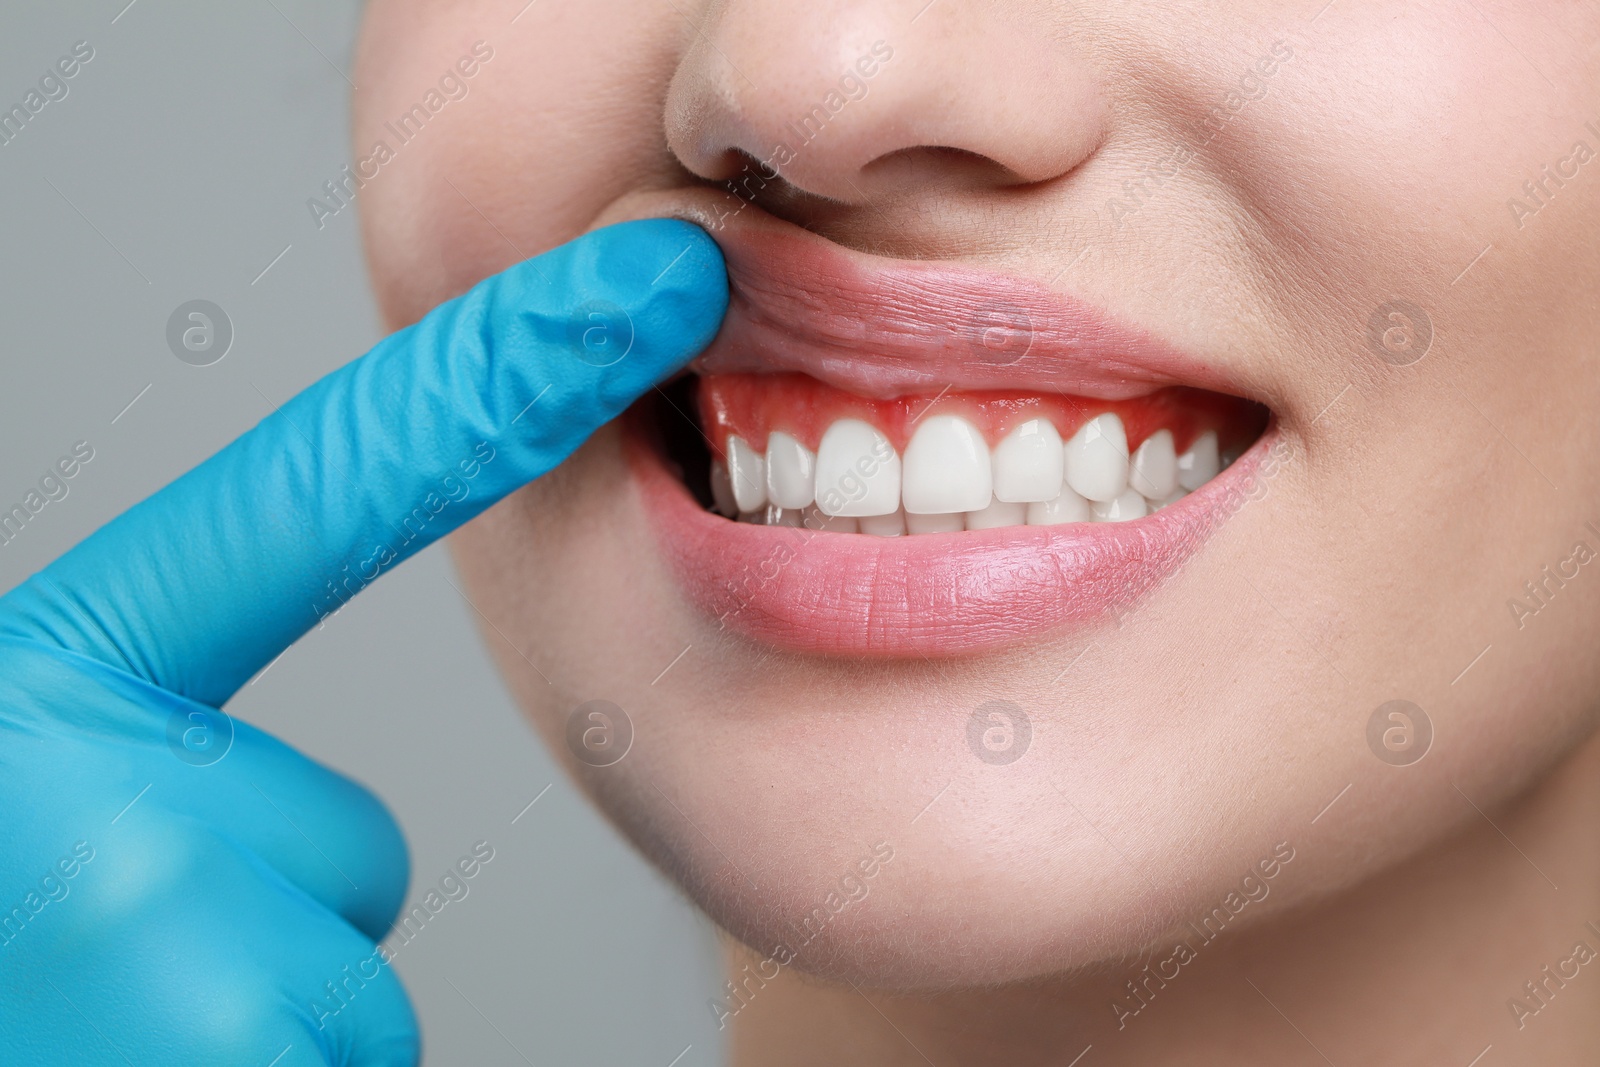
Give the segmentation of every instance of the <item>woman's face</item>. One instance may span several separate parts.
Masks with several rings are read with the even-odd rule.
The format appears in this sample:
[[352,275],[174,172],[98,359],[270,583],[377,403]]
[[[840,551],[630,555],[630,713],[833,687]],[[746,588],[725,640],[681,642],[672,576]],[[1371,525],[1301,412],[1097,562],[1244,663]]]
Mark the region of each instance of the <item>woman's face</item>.
[[[1600,326],[1600,9],[1590,3],[1343,0],[895,2],[379,0],[360,49],[355,148],[369,178],[358,195],[380,301],[396,328],[497,270],[609,222],[672,213],[706,224],[729,256],[734,308],[699,381],[672,389],[457,535],[457,557],[506,676],[539,729],[615,823],[717,920],[763,956],[870,985],[938,987],[1016,980],[1124,955],[1264,883],[1271,895],[1236,913],[1246,923],[1355,883],[1441,839],[1534,782],[1593,728],[1600,624],[1600,376],[1594,372]],[[855,413],[889,439],[912,507],[911,435],[938,416],[961,416],[987,447],[1043,411],[1065,439],[1096,413],[1121,412],[1130,446],[1168,425],[1181,451],[1208,425],[1243,456],[1200,490],[1144,518],[899,536],[731,522],[704,507],[707,446],[726,456],[733,431],[771,452],[777,427],[814,451],[832,422]],[[591,706],[598,699],[625,712],[632,746],[608,767],[580,742]],[[947,417],[929,449],[957,467],[961,430]]]

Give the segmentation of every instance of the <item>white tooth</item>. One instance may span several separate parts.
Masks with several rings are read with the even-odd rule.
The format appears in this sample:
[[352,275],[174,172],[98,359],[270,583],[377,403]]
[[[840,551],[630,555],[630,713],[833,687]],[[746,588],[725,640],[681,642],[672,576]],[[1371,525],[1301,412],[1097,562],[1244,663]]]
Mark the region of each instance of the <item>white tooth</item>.
[[738,436],[729,436],[727,444],[728,471],[735,499],[741,512],[755,511],[766,502],[764,457]]
[[1163,429],[1149,436],[1133,454],[1129,472],[1129,484],[1142,495],[1148,498],[1161,499],[1170,494],[1178,485],[1178,473],[1177,460],[1171,432]]
[[710,485],[715,510],[721,514],[730,518],[737,515],[738,508],[726,466],[720,459],[714,459],[711,464]]
[[929,514],[974,511],[987,506],[992,496],[992,474],[989,450],[982,436],[971,423],[954,415],[936,415],[923,420],[907,446],[902,493],[905,509],[909,514]]
[[1168,495],[1160,500],[1148,500],[1148,508],[1150,512],[1155,512],[1181,499],[1187,495],[1187,491],[1180,487],[1175,489]]
[[1093,521],[1089,502],[1069,488],[1064,487],[1055,499],[1045,502],[1030,503],[1027,510],[1027,525],[1052,525]]
[[820,441],[816,465],[816,506],[825,514],[836,516],[868,516],[890,514],[899,509],[902,467],[900,458],[884,435],[865,422],[853,419],[844,419],[831,424]]
[[781,507],[770,502],[765,509],[765,523],[770,526],[801,527],[803,516],[801,510]]
[[1029,506],[1022,502],[1008,502],[995,500],[983,509],[968,512],[966,516],[966,530],[978,530],[1025,525]]
[[1189,492],[1195,490],[1216,476],[1221,468],[1218,450],[1217,434],[1213,431],[1206,431],[1195,440],[1189,449],[1178,458],[1178,484]]
[[802,510],[802,525],[807,529],[818,532],[845,533],[859,533],[859,521],[852,517],[839,517],[827,515],[813,505]]
[[897,512],[889,515],[863,517],[858,520],[861,533],[874,536],[893,537],[904,535],[907,531],[904,512]]
[[905,518],[907,529],[910,534],[922,534],[960,532],[965,529],[965,515],[961,513],[927,514],[917,514],[907,513]]
[[1092,521],[1101,522],[1121,522],[1145,517],[1148,510],[1145,499],[1130,488],[1109,502],[1091,502]]
[[1023,423],[1012,430],[995,449],[993,456],[993,492],[997,500],[1009,502],[1042,502],[1051,500],[1058,494],[1063,484],[1064,462],[1063,444],[1053,424],[1046,419],[1036,418]]
[[767,496],[770,501],[786,509],[802,508],[813,503],[816,463],[814,454],[795,438],[782,432],[771,432],[768,437],[766,458]]
[[1125,430],[1119,417],[1113,413],[1104,413],[1084,424],[1064,446],[1066,484],[1080,495],[1092,501],[1108,502],[1119,496],[1126,488],[1129,462]]

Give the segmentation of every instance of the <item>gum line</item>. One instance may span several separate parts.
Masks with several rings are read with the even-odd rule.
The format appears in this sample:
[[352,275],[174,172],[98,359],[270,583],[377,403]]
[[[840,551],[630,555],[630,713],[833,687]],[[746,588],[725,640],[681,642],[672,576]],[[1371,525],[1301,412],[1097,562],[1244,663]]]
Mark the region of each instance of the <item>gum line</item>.
[[1222,451],[1238,453],[1262,428],[1257,406],[1238,398],[1188,387],[1168,387],[1142,397],[1120,400],[1019,392],[945,393],[877,399],[850,394],[805,375],[724,374],[701,377],[698,398],[701,422],[715,454],[726,461],[727,437],[736,435],[759,450],[765,450],[769,432],[786,432],[815,453],[826,428],[840,419],[857,418],[882,432],[897,451],[903,453],[918,423],[935,414],[957,415],[974,425],[993,448],[1011,428],[1032,418],[1048,418],[1065,439],[1099,413],[1117,414],[1124,426],[1130,448],[1135,448],[1158,429],[1172,432],[1175,448],[1182,453],[1204,430],[1216,430]]

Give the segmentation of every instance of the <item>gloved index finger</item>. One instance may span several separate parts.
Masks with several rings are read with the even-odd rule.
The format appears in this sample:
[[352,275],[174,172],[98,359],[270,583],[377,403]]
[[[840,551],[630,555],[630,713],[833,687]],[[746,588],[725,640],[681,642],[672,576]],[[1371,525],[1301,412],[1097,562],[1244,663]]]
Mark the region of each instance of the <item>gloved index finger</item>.
[[608,226],[493,276],[295,396],[218,454],[117,518],[0,601],[0,634],[51,639],[202,703],[218,705],[292,642],[371,581],[513,490],[551,470],[599,427],[710,343],[726,309],[729,289],[720,251],[703,231],[685,221],[654,219]]

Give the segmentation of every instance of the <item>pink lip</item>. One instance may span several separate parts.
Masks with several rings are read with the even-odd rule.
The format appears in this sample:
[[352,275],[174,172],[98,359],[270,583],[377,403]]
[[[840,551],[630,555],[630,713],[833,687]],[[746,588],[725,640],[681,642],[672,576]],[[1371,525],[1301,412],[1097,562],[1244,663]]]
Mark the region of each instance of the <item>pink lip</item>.
[[951,388],[961,390],[1025,388],[1109,399],[1139,396],[1166,385],[1185,385],[1238,394],[1242,389],[1216,369],[1082,301],[1030,279],[948,263],[893,260],[852,251],[752,209],[734,217],[735,225],[712,231],[726,257],[731,285],[730,310],[719,335],[694,366],[705,373],[798,371],[861,395],[885,397]]
[[693,604],[727,628],[763,643],[812,654],[873,657],[950,656],[1018,643],[1068,625],[1100,619],[1127,607],[1177,569],[1246,496],[1274,432],[1271,428],[1246,454],[1200,490],[1145,518],[1123,523],[1076,524],[884,538],[731,522],[702,508],[664,464],[637,424],[631,426],[627,449],[634,478],[667,557]]
[[[693,604],[726,627],[763,643],[808,653],[845,656],[948,656],[1020,642],[1124,608],[1176,570],[1236,507],[1276,432],[1270,428],[1237,462],[1201,489],[1151,516],[1125,523],[1030,527],[890,539],[735,523],[704,510],[665,465],[641,421],[630,419],[627,450],[634,479],[667,557]],[[882,397],[936,391],[1021,388],[1111,399],[1139,396],[1173,384],[1244,395],[1222,372],[1099,310],[1033,280],[948,263],[899,261],[854,252],[750,208],[723,227],[692,201],[669,210],[711,229],[727,260],[733,298],[721,332],[694,366],[703,373],[798,371],[858,394]]]

